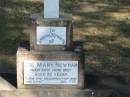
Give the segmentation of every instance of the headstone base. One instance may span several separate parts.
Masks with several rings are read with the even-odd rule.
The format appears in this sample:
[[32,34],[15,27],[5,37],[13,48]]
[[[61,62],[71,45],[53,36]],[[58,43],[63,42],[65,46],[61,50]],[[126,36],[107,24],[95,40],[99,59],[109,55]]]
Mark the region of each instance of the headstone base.
[[[32,88],[36,89],[36,88],[59,89],[71,89],[71,88],[75,89],[79,89],[84,88],[84,72],[83,65],[84,65],[82,61],[81,54],[78,53],[73,51],[54,51],[44,52],[30,51],[29,49],[25,49],[28,47],[19,47],[18,51],[17,52],[17,87],[25,89],[29,88],[33,89]],[[54,67],[58,65],[60,66],[58,67]],[[40,66],[41,66],[41,68],[37,67]],[[49,72],[47,71],[45,70],[49,70]],[[47,67],[50,66],[52,67]],[[51,75],[49,74],[52,73]]]

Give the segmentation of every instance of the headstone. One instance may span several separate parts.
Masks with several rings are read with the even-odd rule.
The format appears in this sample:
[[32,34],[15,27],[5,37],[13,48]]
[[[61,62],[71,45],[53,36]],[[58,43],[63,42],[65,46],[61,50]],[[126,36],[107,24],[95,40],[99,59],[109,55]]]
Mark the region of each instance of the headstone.
[[84,87],[84,74],[82,58],[81,58],[80,54],[77,53],[72,51],[56,51],[44,52],[28,51],[30,50],[25,48],[27,47],[19,47],[18,51],[17,52],[17,87],[20,88],[34,88],[32,89],[39,88],[63,88],[61,89],[70,88],[75,88],[79,89]]
[[[20,89],[29,89],[27,88],[34,89],[39,88],[46,89],[50,89],[48,88],[55,89],[80,89],[84,88],[84,68],[83,55],[82,48],[79,48],[79,45],[78,45],[74,47],[72,39],[73,39],[72,35],[73,29],[73,20],[67,15],[63,15],[59,17],[59,0],[44,0],[44,19],[42,14],[35,14],[31,15],[32,25],[32,31],[30,34],[30,45],[26,45],[19,47],[18,51],[17,52],[17,87]],[[75,50],[77,48],[81,49],[79,51]]]
[[44,18],[59,18],[59,0],[44,0]]

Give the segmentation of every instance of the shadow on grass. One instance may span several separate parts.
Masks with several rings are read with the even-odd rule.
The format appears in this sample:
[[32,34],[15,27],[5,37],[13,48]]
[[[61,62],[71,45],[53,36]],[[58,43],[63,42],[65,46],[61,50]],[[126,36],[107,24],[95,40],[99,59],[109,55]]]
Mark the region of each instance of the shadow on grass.
[[[119,55],[122,57],[130,58],[130,48],[128,47],[123,47],[121,43],[114,43],[114,41],[116,41],[118,37],[119,36],[102,36],[104,35],[96,36],[92,36],[88,35],[90,36],[86,36],[86,42],[89,43],[93,43],[93,49],[91,49],[94,53],[94,49],[96,53],[96,50],[101,52],[97,52],[100,53],[104,52],[104,55],[106,53],[107,54],[108,53],[114,55],[112,53],[118,54],[117,55],[119,58]],[[130,33],[121,32],[122,35],[123,33],[123,36],[130,37],[129,35],[125,35]],[[89,52],[89,50],[85,50],[87,51],[88,54]],[[98,47],[97,44],[100,44]]]
[[126,21],[118,21],[116,26],[116,30],[120,33],[118,34],[121,34],[125,37],[130,37],[130,23],[129,23]]
[[[116,75],[111,75],[103,73],[96,73],[96,74],[91,73],[86,75],[87,76],[86,80],[87,80],[86,88],[90,88],[98,90],[103,90],[103,91],[107,90],[111,90],[115,93],[116,91],[120,96],[118,97],[129,97],[130,93],[129,94],[130,88],[128,86],[129,82],[127,81],[126,80],[124,76],[117,75],[115,76]],[[119,96],[115,96],[113,97],[117,97]]]
[[29,22],[27,17],[30,13],[37,12],[40,10],[42,4],[39,2],[32,2],[21,0],[22,1],[16,0],[0,0],[0,48],[1,52],[4,51],[2,52],[7,52],[7,51],[9,52],[16,53],[17,48],[20,41],[23,40],[27,40],[29,35],[27,34],[29,34],[28,30],[27,30],[29,26]]
[[16,57],[15,59],[17,49],[21,40],[29,40],[29,33],[30,33],[29,29],[30,25],[30,21],[28,20],[28,16],[33,13],[41,11],[42,5],[43,5],[42,3],[37,1],[21,0],[0,0],[0,57],[0,68],[1,66],[0,72],[15,72],[16,70]]

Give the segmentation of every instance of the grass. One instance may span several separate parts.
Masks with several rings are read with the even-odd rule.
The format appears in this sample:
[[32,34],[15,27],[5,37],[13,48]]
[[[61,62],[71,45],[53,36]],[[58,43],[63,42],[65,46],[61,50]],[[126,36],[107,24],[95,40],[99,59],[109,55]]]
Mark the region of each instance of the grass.
[[130,42],[129,44],[130,38],[130,15],[129,11],[130,9],[130,5],[129,3],[109,2],[111,0],[106,0],[106,2],[104,2],[100,0],[90,0],[92,1],[81,3],[82,2],[74,3],[73,2],[73,6],[66,5],[65,10],[65,12],[72,13],[75,20],[74,39],[75,40],[80,40],[84,41],[85,55],[86,55],[85,59],[86,67],[87,86],[89,86],[93,88],[106,90],[109,89],[115,90],[117,91],[124,96],[124,93],[129,97],[130,93],[129,95],[130,87],[129,89],[130,83],[129,85],[130,79]]
[[[86,74],[96,74],[99,78],[106,75],[106,77],[103,77],[103,81],[108,75],[108,79],[111,76],[115,76],[115,77],[119,76],[123,77],[127,84],[120,84],[124,87],[130,86],[129,81],[130,83],[130,27],[130,2],[127,0],[126,1],[118,0],[118,2],[115,0],[114,1],[110,0],[62,0],[61,7],[61,11],[67,12],[68,13],[72,13],[75,21],[74,28],[74,41],[76,40],[80,40],[84,41],[84,46],[86,57],[85,56],[86,70]],[[15,70],[15,56],[19,42],[22,40],[29,40],[29,26],[27,18],[26,18],[29,14],[43,11],[42,8],[43,7],[42,0],[0,0],[0,56],[0,65],[4,64],[8,65],[3,68],[9,68],[9,66],[12,70]],[[110,84],[109,82],[105,87],[109,86]],[[112,86],[111,84],[111,88],[113,88]],[[101,83],[98,84],[102,85]],[[129,88],[126,89],[130,90]],[[115,87],[118,88],[118,86]]]

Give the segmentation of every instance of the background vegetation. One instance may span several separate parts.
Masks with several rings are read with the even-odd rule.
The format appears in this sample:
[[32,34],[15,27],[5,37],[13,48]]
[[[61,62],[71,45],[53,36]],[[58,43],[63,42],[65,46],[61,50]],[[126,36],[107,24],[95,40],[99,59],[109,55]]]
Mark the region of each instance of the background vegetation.
[[[61,11],[73,14],[73,17],[75,21],[74,28],[74,40],[82,40],[84,43],[85,54],[86,74],[88,77],[89,84],[87,86],[95,88],[100,88],[104,89],[104,88],[117,90],[126,94],[128,94],[130,90],[130,34],[130,0],[61,0]],[[29,40],[29,26],[27,17],[33,13],[43,12],[43,0],[0,0],[0,72],[15,72],[16,64],[15,62],[16,58],[15,56],[19,42],[22,40]]]

